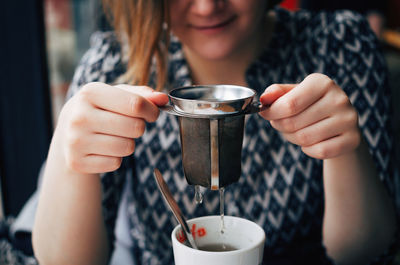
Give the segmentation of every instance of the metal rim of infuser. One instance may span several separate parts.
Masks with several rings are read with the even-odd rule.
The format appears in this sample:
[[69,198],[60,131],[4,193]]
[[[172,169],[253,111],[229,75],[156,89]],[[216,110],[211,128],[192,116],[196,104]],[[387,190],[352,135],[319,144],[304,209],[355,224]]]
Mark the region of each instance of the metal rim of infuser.
[[213,118],[213,117],[245,114],[246,111],[256,94],[254,90],[246,87],[233,85],[206,85],[202,86],[190,86],[178,88],[170,91],[169,95],[173,110],[171,108],[172,114],[193,117]]

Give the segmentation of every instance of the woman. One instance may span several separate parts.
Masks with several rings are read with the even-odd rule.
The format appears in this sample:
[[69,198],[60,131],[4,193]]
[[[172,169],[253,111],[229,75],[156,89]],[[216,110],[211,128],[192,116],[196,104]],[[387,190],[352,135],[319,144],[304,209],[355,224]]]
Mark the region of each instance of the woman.
[[[178,125],[175,118],[159,112],[158,107],[168,102],[165,92],[172,88],[192,84],[233,84],[251,87],[257,91],[263,104],[271,106],[258,115],[251,115],[246,122],[242,162],[242,175],[239,181],[226,188],[226,214],[242,216],[260,224],[268,234],[264,253],[265,261],[293,264],[297,262],[322,263],[332,260],[338,264],[367,264],[387,251],[395,235],[395,211],[387,189],[392,177],[390,160],[391,138],[387,129],[388,93],[383,59],[377,50],[377,41],[360,16],[349,12],[326,13],[288,12],[278,8],[271,10],[276,2],[261,0],[172,0],[168,1],[121,0],[104,2],[111,12],[117,35],[109,32],[95,35],[92,40],[92,47],[84,57],[76,73],[68,101],[61,112],[48,155],[33,233],[34,250],[40,264],[106,264],[109,259],[116,264],[173,264],[170,233],[176,223],[173,216],[165,206],[152,176],[152,168],[159,167],[187,218],[217,213],[218,194],[207,192],[203,205],[193,204],[193,188],[186,183],[181,169]],[[130,85],[111,85],[123,82]]]

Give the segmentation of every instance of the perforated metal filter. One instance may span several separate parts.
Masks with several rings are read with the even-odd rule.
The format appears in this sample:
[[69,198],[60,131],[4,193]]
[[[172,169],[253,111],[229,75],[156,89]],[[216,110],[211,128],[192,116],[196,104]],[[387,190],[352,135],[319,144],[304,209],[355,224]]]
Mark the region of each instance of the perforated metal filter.
[[192,86],[179,88],[172,90],[169,94],[171,104],[160,108],[163,110],[179,117],[180,134],[183,168],[185,176],[189,184],[194,185],[200,185],[215,190],[237,181],[241,173],[241,155],[244,127],[244,120],[245,114],[257,112],[261,110],[260,103],[252,103],[256,91],[246,87],[227,85],[213,85],[211,86]]

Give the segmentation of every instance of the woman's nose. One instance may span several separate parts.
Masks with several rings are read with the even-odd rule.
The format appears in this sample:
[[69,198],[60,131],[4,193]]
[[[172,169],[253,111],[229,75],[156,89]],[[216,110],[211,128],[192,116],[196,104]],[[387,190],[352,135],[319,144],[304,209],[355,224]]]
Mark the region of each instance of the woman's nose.
[[191,8],[193,13],[195,13],[199,15],[203,15],[203,16],[212,14],[219,10],[221,10],[224,6],[224,2],[225,4],[226,0],[193,0]]

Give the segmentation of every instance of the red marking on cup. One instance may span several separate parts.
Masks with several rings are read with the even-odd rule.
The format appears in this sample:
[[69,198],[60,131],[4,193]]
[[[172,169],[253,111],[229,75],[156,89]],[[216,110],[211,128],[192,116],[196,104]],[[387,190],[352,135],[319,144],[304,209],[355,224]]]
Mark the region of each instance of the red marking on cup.
[[199,237],[202,237],[206,235],[207,233],[205,228],[203,227],[199,229],[198,229],[197,233]]
[[191,233],[193,237],[194,240],[196,236],[196,224],[193,224],[192,226]]
[[186,241],[186,237],[183,231],[181,229],[177,234],[177,240],[181,243],[185,242]]
[[207,233],[206,229],[203,227],[198,228],[200,229],[196,229],[196,224],[193,224],[192,227],[191,232],[193,236],[193,238],[196,238],[196,236],[202,237],[206,235]]
[[[196,224],[193,224],[191,229],[191,233],[194,239],[197,237],[195,236],[202,237],[203,237],[207,235],[207,231],[206,228],[202,227],[201,227],[198,229],[196,229]],[[185,233],[181,229],[177,234],[176,238],[180,243],[184,243],[186,240],[187,239]]]

